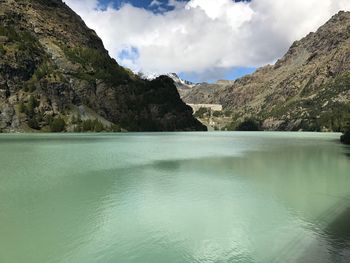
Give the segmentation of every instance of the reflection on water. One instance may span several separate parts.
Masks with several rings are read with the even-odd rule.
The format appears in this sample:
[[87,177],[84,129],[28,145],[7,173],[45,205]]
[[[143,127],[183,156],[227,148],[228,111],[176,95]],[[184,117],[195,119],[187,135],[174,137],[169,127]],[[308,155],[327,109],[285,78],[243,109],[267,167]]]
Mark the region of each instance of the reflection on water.
[[[348,208],[339,215],[337,215],[333,221],[328,225],[322,235],[310,245],[302,256],[298,260],[298,262],[318,262],[322,263],[325,262],[345,263],[349,262],[350,256],[350,208]],[[350,202],[350,199],[347,200]]]
[[350,178],[348,173],[350,166],[349,149],[337,143],[338,134],[260,133],[182,133],[146,134],[95,135],[22,135],[0,136],[0,262],[58,262],[62,263],[75,262],[171,263],[218,262],[348,262],[350,257]]

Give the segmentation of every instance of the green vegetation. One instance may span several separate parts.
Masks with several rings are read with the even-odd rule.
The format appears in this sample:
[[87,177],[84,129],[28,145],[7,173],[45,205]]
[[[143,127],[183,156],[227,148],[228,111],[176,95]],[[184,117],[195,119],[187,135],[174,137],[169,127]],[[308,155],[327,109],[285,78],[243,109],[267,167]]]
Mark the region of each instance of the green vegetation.
[[340,139],[342,143],[347,144],[349,144],[350,146],[350,129],[344,133],[341,137],[341,139]]
[[[21,73],[20,77],[24,79],[23,86],[24,91],[29,92],[33,92],[36,88],[36,83],[40,80],[44,78],[48,80],[52,80],[61,81],[63,77],[61,73],[59,73],[56,66],[51,63],[49,58],[42,52],[42,48],[38,40],[28,31],[22,30],[18,30],[11,26],[0,26],[0,36],[3,36],[7,38],[6,48],[2,45],[0,45],[0,55],[6,53],[6,49],[14,53],[18,59],[18,64],[22,67],[20,73]],[[33,64],[28,64],[28,61],[33,61]]]
[[[39,42],[30,32],[23,30],[18,30],[11,26],[0,26],[0,36],[3,36],[7,38],[6,48],[2,45],[0,45],[0,55],[5,54],[7,49],[15,53],[23,69],[23,76],[26,81],[24,82],[23,87],[26,92],[33,92],[35,89],[35,83],[45,77],[49,79],[50,75],[53,78],[60,79],[60,74],[55,72],[55,65],[50,64],[49,61],[50,61],[42,51],[42,48]],[[35,61],[38,64],[28,64],[29,60]]]
[[225,117],[229,117],[233,115],[233,112],[228,110],[225,110],[227,111],[223,111],[225,112],[223,113]]
[[40,130],[40,127],[38,122],[36,118],[34,117],[30,118],[28,120],[28,126],[33,129],[38,130]]
[[65,130],[66,124],[64,120],[62,118],[58,117],[59,118],[55,118],[50,124],[50,131],[53,132],[63,132]]
[[6,54],[6,51],[3,45],[0,45],[0,56],[2,56]]
[[102,131],[109,132],[120,132],[121,128],[117,125],[114,124],[110,126],[104,126],[102,122],[97,119],[91,120],[86,120],[82,121],[80,115],[74,115],[72,118],[71,122],[74,126],[74,132],[104,132]]
[[52,73],[53,72],[52,68],[48,64],[44,62],[36,69],[33,75],[33,79],[37,81]]
[[34,96],[30,96],[28,101],[26,105],[22,102],[21,101],[18,105],[18,111],[21,113],[25,113],[28,119],[28,126],[33,129],[38,130],[40,130],[40,127],[39,122],[42,121],[42,117],[41,113],[36,113],[35,110],[39,105],[39,103],[37,100]]
[[344,129],[343,134],[340,139],[342,143],[347,144],[349,144],[350,146],[350,120],[347,124],[347,126],[345,130]]
[[7,37],[9,42],[16,43],[17,46],[19,50],[25,50],[36,49],[38,46],[38,42],[36,38],[33,35],[26,31],[17,31],[14,27],[8,26],[4,26],[0,25],[0,36],[5,36]]
[[315,122],[318,124],[318,127],[325,127],[333,131],[340,132],[344,132],[349,125],[350,121],[350,104],[336,104],[332,106],[330,110],[326,112],[321,114],[321,116],[318,121]]
[[96,119],[94,120],[86,120],[82,122],[82,130],[85,132],[91,131],[92,132],[102,132],[104,129],[104,127],[102,123]]
[[45,116],[44,118],[43,112],[41,112],[38,108],[39,104],[40,104],[38,100],[35,96],[31,95],[26,104],[22,101],[17,105],[17,109],[19,113],[24,114],[27,118],[27,123],[29,127],[36,130],[41,130],[42,126],[48,125],[52,123],[53,119],[51,116]]
[[[173,82],[167,77],[152,81],[141,80],[129,70],[119,66],[117,62],[109,56],[102,43],[95,33],[88,29],[81,19],[72,12],[62,1],[52,0],[29,0],[21,1],[13,11],[10,4],[4,4],[5,9],[0,11],[0,16],[3,21],[0,26],[0,56],[1,63],[0,72],[3,81],[10,84],[3,89],[2,94],[5,100],[2,104],[11,106],[17,99],[16,114],[20,113],[18,117],[18,130],[26,129],[28,123],[31,128],[46,131],[72,131],[76,125],[76,130],[83,131],[120,131],[120,127],[116,125],[111,125],[107,120],[115,121],[125,129],[137,131],[142,130],[176,130],[192,128],[202,128],[201,124],[192,118],[190,109],[180,99]],[[90,116],[102,116],[107,119],[85,120],[72,126],[69,118],[77,106],[81,105],[88,107]],[[37,23],[34,28],[30,21],[26,17],[28,10],[38,16]],[[0,121],[2,129],[8,131],[13,124],[14,119]],[[55,24],[59,25],[56,29],[52,28]],[[40,100],[40,108],[36,100]]]
[[198,118],[202,118],[206,115],[210,114],[210,109],[202,107],[194,114],[194,117]]
[[[36,69],[37,65],[41,63],[43,56],[42,48],[39,42],[30,32],[23,29],[18,29],[12,26],[6,26],[0,25],[0,36],[6,39],[5,44],[0,46],[0,55],[9,54],[16,57],[16,71],[12,72],[21,80],[25,82],[31,78]],[[27,90],[31,90],[32,88],[27,87],[27,83],[22,83],[23,88]],[[5,67],[0,68],[0,74],[4,72],[1,72],[8,67],[3,66]],[[9,63],[9,67],[13,67],[13,65]],[[6,59],[5,63],[9,61]]]
[[26,116],[33,117],[35,112],[34,113],[35,108],[39,106],[39,103],[34,96],[30,96],[29,99],[29,100],[27,104],[25,109],[25,113],[28,115]]
[[22,102],[21,101],[18,105],[18,110],[20,113],[24,113],[26,109],[25,104]]
[[28,0],[28,1],[33,3],[35,4],[39,3],[37,4],[40,4],[51,7],[57,7],[59,4],[59,2],[50,0]]
[[[325,128],[326,129],[338,132],[344,132],[348,126],[350,121],[350,104],[336,101],[331,98],[337,97],[337,95],[347,91],[350,86],[350,74],[344,74],[339,76],[338,76],[331,82],[326,85],[322,91],[318,96],[311,100],[305,100],[301,102],[301,107],[309,109],[310,111],[309,117],[311,129],[307,130],[315,130],[320,131]],[[323,105],[327,105],[321,108],[319,108]]]
[[24,88],[22,89],[26,92],[30,92],[31,93],[35,91],[36,90],[36,86],[34,81],[30,80],[26,82],[25,82],[23,86]]
[[71,62],[79,64],[83,66],[83,70],[78,73],[76,77],[87,80],[92,83],[94,83],[96,79],[104,80],[107,83],[111,85],[116,85],[125,84],[125,81],[129,80],[130,76],[128,72],[118,65],[116,61],[109,57],[108,53],[96,49],[86,48],[69,48],[63,47],[62,49],[67,57]]
[[44,79],[52,83],[55,82],[65,82],[63,75],[58,69],[56,65],[51,63],[47,57],[45,57],[40,65],[36,68],[31,77],[31,79],[26,82],[24,87],[25,91],[33,92],[36,88],[36,83],[41,80]]
[[261,129],[261,122],[255,119],[251,118],[244,119],[243,121],[240,121],[238,118],[234,117],[232,122],[226,126],[222,128],[222,130],[235,131],[260,131]]
[[236,129],[236,123],[234,122],[232,122],[221,129],[224,131],[235,131]]
[[[350,103],[343,103],[339,94],[347,92],[350,86],[350,74],[346,73],[335,78],[331,81],[319,88],[320,92],[315,96],[311,97],[293,98],[286,102],[275,105],[271,111],[264,111],[257,118],[262,119],[273,118],[285,120],[287,124],[291,120],[299,120],[301,121],[299,126],[294,128],[297,130],[310,131],[327,131],[344,132],[350,121]],[[311,95],[313,91],[306,91],[306,87],[300,95]],[[262,108],[269,108],[269,105],[268,105]]]
[[39,121],[43,120],[42,119],[42,117],[40,113],[35,114],[35,107],[36,109],[39,105],[39,103],[35,97],[31,96],[30,96],[28,101],[25,105],[22,101],[18,105],[18,111],[21,113],[27,114],[26,115],[28,119],[28,126],[33,129],[39,130],[40,128]]
[[81,116],[73,116],[72,120],[72,124],[76,125],[75,126],[74,129],[74,132],[98,132],[107,131],[107,127],[106,129],[103,124],[98,119],[90,120],[90,119],[82,121],[80,117]]
[[223,114],[223,112],[221,111],[215,111],[212,113],[213,117],[221,117]]
[[110,126],[109,129],[110,132],[121,132],[122,131],[120,126],[119,126],[115,124],[114,124]]
[[16,30],[12,27],[7,27],[0,25],[0,36],[4,36],[8,37],[8,40],[11,41],[20,41],[20,37]]
[[257,131],[261,130],[261,127],[260,122],[254,119],[247,119],[237,125],[235,130],[238,131]]

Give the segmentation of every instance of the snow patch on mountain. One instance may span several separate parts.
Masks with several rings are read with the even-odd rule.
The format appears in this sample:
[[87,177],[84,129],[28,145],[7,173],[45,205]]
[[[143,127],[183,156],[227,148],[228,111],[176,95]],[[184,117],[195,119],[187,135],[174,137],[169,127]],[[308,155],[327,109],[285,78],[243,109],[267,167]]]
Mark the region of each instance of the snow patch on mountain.
[[[194,83],[193,83],[189,81],[181,79],[176,73],[166,73],[168,74],[163,74],[169,77],[173,80],[175,84],[178,89],[187,89],[192,88],[198,84]],[[142,77],[149,80],[152,80],[160,76],[161,75],[157,74],[153,73],[154,74],[149,74],[145,76]]]

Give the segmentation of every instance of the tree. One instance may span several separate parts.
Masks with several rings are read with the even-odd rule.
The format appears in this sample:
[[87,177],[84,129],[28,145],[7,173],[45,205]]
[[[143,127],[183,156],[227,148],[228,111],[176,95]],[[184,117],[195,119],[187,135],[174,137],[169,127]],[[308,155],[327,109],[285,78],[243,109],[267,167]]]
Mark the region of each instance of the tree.
[[346,144],[350,144],[350,123],[347,123],[347,127],[344,133],[341,137],[340,139],[342,143]]
[[203,118],[204,115],[208,113],[208,109],[203,107],[202,107],[198,109],[194,115],[196,118]]
[[93,130],[96,132],[102,132],[104,129],[104,127],[102,123],[96,119],[93,121]]
[[112,132],[121,132],[121,130],[120,126],[119,126],[115,124],[114,124],[110,126],[109,130]]
[[92,131],[93,129],[93,125],[91,120],[85,120],[84,122],[83,120],[82,126],[82,130],[85,132]]
[[214,111],[212,115],[215,117],[220,117],[222,114],[222,112],[220,111]]
[[39,104],[37,100],[32,96],[30,96],[29,100],[26,107],[26,114],[30,117],[32,118],[33,117],[35,112],[34,111],[35,108],[39,106]]
[[260,123],[257,121],[253,119],[246,119],[246,120],[242,122],[236,127],[236,131],[259,131],[260,129]]
[[18,106],[18,110],[20,113],[24,113],[25,111],[25,106],[23,102],[20,102]]
[[28,126],[33,129],[38,130],[40,129],[40,127],[37,120],[33,117],[34,118],[29,118],[28,121]]
[[53,132],[63,132],[65,129],[66,124],[64,120],[60,117],[55,119],[51,122],[50,126],[50,130]]
[[0,55],[2,56],[6,54],[6,51],[3,45],[0,45]]
[[350,146],[350,130],[346,132],[341,136],[341,142],[345,144],[349,144]]

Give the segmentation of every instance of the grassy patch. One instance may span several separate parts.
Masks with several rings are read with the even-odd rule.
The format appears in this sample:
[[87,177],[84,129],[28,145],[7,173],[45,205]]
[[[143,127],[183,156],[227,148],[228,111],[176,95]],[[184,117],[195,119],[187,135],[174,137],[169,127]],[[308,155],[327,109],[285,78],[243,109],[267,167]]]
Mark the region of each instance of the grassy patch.
[[9,42],[13,42],[17,44],[18,44],[18,49],[20,50],[24,50],[33,49],[37,48],[39,43],[38,42],[36,38],[30,33],[26,31],[17,31],[14,27],[10,26],[6,26],[6,27],[0,25],[0,36],[5,36],[7,37]]
[[129,80],[130,76],[128,72],[118,65],[114,59],[110,58],[108,54],[99,50],[88,48],[71,48],[63,47],[62,49],[69,60],[74,63],[82,65],[83,69],[81,72],[77,73],[77,77],[84,79],[90,82],[93,82],[97,79],[103,80],[107,83],[111,85],[116,85],[125,84],[125,81]]
[[6,51],[3,45],[0,45],[0,56],[4,56],[6,53]]

